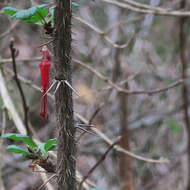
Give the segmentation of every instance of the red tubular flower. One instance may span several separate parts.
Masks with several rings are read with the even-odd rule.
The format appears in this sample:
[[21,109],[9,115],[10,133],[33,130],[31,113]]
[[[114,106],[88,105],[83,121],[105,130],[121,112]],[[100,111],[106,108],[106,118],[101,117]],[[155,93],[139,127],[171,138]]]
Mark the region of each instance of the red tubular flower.
[[49,86],[49,79],[50,67],[51,57],[50,53],[51,54],[47,47],[48,46],[43,46],[41,52],[42,50],[43,57],[42,55],[42,59],[39,66],[40,66],[41,74],[41,83],[42,93],[42,97],[41,110],[40,115],[46,119],[48,119],[47,108],[47,96],[46,91],[48,90]]

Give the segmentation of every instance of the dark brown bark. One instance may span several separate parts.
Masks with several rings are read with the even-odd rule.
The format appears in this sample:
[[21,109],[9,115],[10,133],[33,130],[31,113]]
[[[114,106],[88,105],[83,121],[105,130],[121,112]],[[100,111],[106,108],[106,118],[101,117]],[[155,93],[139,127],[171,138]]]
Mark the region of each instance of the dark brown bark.
[[[122,139],[121,137],[120,146],[123,148],[129,151],[130,151],[130,137],[128,127],[128,114],[129,116],[128,109],[128,95],[124,93],[119,93],[119,101],[120,119],[120,132]],[[123,153],[120,153],[119,165],[120,183],[120,190],[134,190],[134,181],[133,162],[132,157],[127,156]],[[128,86],[126,83],[126,88],[128,88]]]
[[[128,108],[128,95],[125,93],[120,92],[118,96],[119,98],[119,107],[120,127],[120,134],[121,138],[120,142],[120,146],[125,149],[130,151],[130,137],[128,127],[128,115],[129,117]],[[133,162],[132,158],[123,153],[120,153],[119,156],[119,166],[120,186],[120,190],[134,190],[134,179]],[[115,63],[113,73],[113,80],[114,82],[118,79],[122,72],[121,73],[121,69],[122,71],[119,58],[119,50],[116,50],[115,57]],[[126,82],[125,87],[127,89],[128,89],[128,85]]]
[[[183,105],[184,117],[184,121],[186,128],[188,137],[188,141],[187,145],[188,145],[187,149],[188,157],[188,179],[187,190],[190,190],[190,122],[188,114],[188,103],[189,105],[188,98],[188,88],[186,83],[183,83],[182,86],[182,91]],[[184,31],[184,27],[186,19],[185,17],[181,17],[179,21],[180,28],[179,35],[179,39],[180,57],[182,69],[182,74],[181,74],[183,79],[187,78],[187,63],[185,58],[186,38]],[[182,0],[180,4],[180,8],[183,9],[184,9],[186,5],[186,1],[184,0]]]
[[[76,145],[74,137],[76,128],[74,127],[73,112],[73,107],[72,90],[64,83],[61,84],[55,95],[56,108],[57,130],[57,146],[58,150],[57,157],[57,176],[58,190],[76,190],[75,164]],[[56,0],[55,19],[55,32],[54,55],[55,75],[55,79],[59,81],[63,80],[67,80],[71,84],[72,75],[71,70],[71,54],[70,56],[71,48],[71,18],[72,14],[71,9],[71,1],[67,0]]]

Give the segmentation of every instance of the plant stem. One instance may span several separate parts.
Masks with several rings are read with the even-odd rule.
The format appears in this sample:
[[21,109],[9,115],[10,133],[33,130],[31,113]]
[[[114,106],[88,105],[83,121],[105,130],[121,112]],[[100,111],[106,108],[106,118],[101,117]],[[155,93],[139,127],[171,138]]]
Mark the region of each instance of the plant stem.
[[28,122],[28,108],[25,97],[22,87],[18,78],[17,71],[16,63],[15,59],[16,49],[14,47],[14,40],[11,40],[9,47],[11,52],[12,62],[13,69],[14,73],[14,79],[17,85],[18,89],[19,90],[23,105],[24,115],[24,123],[26,128],[27,134],[28,135],[29,135],[30,137],[31,133]]
[[[64,83],[63,85],[60,85],[55,95],[56,111],[57,125],[56,123],[57,131],[57,146],[58,150],[57,157],[57,176],[58,190],[76,190],[76,163],[75,159],[76,153],[76,148],[75,135],[76,127],[74,126],[73,111],[73,105],[72,90],[69,86]],[[71,84],[72,75],[71,68],[71,17],[72,13],[71,6],[71,1],[65,0],[56,0],[55,17],[55,25],[54,48],[54,57],[55,75],[55,79],[60,81],[65,80]]]

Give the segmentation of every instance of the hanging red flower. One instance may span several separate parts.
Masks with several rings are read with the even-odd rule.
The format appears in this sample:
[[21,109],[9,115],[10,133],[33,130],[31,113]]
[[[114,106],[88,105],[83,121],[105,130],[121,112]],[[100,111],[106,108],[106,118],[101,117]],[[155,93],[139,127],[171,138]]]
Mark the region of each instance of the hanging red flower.
[[46,93],[49,87],[49,77],[51,61],[51,54],[47,47],[48,46],[43,46],[41,50],[43,55],[42,58],[42,59],[39,66],[40,66],[41,74],[41,83],[42,95],[41,110],[40,115],[46,119],[48,119],[47,106],[47,95]]

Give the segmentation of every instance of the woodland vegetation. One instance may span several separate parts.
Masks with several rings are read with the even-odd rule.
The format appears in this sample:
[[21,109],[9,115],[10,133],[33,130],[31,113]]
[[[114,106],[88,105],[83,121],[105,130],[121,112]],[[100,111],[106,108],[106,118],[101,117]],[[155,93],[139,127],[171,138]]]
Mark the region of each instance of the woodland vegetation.
[[189,44],[190,40],[189,33],[190,3],[186,0],[84,0],[69,1],[65,0],[24,0],[0,0],[0,135],[0,190],[38,190],[42,189],[53,190],[152,190],[190,190],[190,129],[189,106]]

